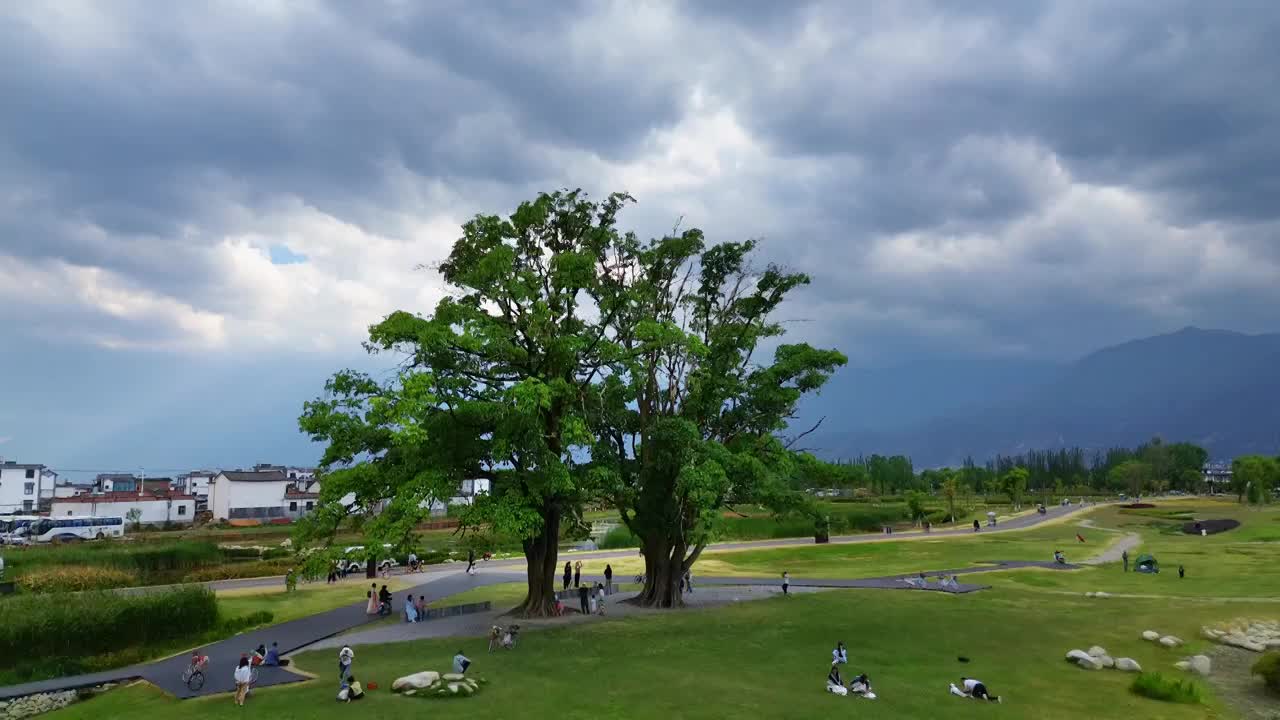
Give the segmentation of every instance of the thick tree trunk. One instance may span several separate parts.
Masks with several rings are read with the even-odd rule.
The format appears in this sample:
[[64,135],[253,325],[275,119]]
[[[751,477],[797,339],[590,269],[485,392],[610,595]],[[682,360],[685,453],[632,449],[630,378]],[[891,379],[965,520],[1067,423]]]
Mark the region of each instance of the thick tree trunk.
[[670,609],[685,607],[681,590],[681,579],[693,558],[686,558],[684,543],[673,544],[664,536],[648,539],[643,546],[646,569],[644,586],[639,595],[631,600],[634,604],[645,607]]
[[555,577],[558,561],[558,539],[561,515],[559,508],[548,507],[544,513],[544,525],[541,534],[522,543],[527,563],[527,593],[523,602],[510,613],[525,618],[554,616],[556,603],[555,594]]

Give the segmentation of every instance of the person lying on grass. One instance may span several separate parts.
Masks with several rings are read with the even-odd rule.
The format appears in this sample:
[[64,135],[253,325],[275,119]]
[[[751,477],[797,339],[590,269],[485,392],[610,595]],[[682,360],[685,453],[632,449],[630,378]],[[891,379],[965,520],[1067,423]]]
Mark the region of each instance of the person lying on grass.
[[871,699],[876,697],[873,691],[867,674],[863,673],[855,677],[848,687],[851,693]]
[[961,677],[961,684],[962,690],[958,688],[953,683],[950,687],[952,694],[973,699],[981,699],[998,703],[1002,702],[1001,697],[990,695],[984,683],[973,678]]
[[453,659],[453,672],[456,673],[461,674],[465,673],[471,662],[463,653],[460,649],[459,649]]
[[360,700],[364,698],[364,692],[362,687],[353,674],[343,684],[336,699],[341,702],[348,702]]

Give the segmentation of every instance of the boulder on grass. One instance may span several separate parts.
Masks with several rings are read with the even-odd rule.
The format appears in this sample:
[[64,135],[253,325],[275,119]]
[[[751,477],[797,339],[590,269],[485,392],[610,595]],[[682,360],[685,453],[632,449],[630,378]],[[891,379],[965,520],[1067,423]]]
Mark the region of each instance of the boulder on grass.
[[1107,655],[1103,655],[1094,659],[1104,668],[1115,668],[1115,660],[1111,657]]
[[1181,640],[1175,636],[1164,636],[1159,639],[1159,643],[1164,646],[1170,648],[1176,647],[1182,644]]
[[1116,661],[1116,669],[1127,672],[1141,672],[1141,666],[1134,660],[1130,658],[1118,658]]
[[1180,670],[1186,671],[1190,671],[1190,662],[1185,660],[1184,661],[1175,662],[1175,667]]
[[1111,597],[1111,595],[1104,591],[1099,591],[1095,593],[1094,597],[1097,598],[1103,599]]
[[1096,658],[1104,656],[1108,654],[1104,648],[1095,645],[1090,648],[1087,652],[1089,656]]
[[441,679],[448,681],[455,682],[465,679],[465,675],[458,673],[446,673],[441,676]]
[[1091,656],[1087,652],[1077,649],[1072,649],[1066,655],[1066,660],[1073,662],[1077,662],[1083,659],[1091,659]]
[[1142,638],[1149,641],[1157,641],[1160,639],[1160,635],[1157,631],[1147,630],[1142,633]]
[[1202,676],[1207,676],[1210,674],[1212,665],[1210,658],[1204,655],[1197,655],[1190,658],[1189,663],[1191,670]]
[[397,692],[410,689],[417,690],[428,688],[440,678],[440,673],[432,671],[424,671],[396,679],[392,685],[392,691]]

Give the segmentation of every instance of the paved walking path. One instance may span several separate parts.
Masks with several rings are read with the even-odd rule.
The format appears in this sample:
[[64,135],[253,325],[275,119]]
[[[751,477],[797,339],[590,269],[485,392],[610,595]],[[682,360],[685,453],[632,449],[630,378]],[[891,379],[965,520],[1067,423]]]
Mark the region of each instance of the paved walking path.
[[[365,612],[363,585],[349,582],[357,600],[349,606],[249,632],[200,648],[211,659],[204,687],[193,693],[182,682],[181,676],[189,661],[189,653],[106,672],[0,687],[0,701],[42,692],[59,691],[141,678],[180,698],[234,691],[233,669],[240,656],[261,644],[277,643],[283,655],[374,621]],[[440,565],[422,574],[423,582],[396,592],[397,600],[405,594],[424,595],[433,600],[457,594],[476,587],[524,580],[523,559],[483,562],[483,572],[468,576],[455,564]],[[865,588],[907,589],[902,576],[864,579],[791,579],[792,587]],[[1076,506],[1050,508],[1044,516],[1033,512],[1006,520],[994,528],[983,528],[982,533],[1018,530],[1070,515],[1084,508]],[[858,535],[831,538],[831,544],[884,541],[972,534],[972,528],[954,528],[926,533],[917,531],[882,535]],[[788,539],[717,544],[711,549],[726,550],[814,545],[811,538]],[[295,682],[308,679],[284,669],[260,667],[258,686]],[[725,585],[778,586],[777,579],[747,578],[697,578],[694,585]],[[280,578],[258,579],[205,583],[215,590],[280,585]],[[618,551],[573,552],[565,555],[584,560],[635,557],[635,549]],[[988,571],[999,568],[980,567],[933,572],[928,574],[957,575]],[[1048,567],[1066,569],[1073,566],[1055,566],[1051,563],[995,563],[1003,567]],[[959,591],[970,592],[981,586],[965,586]]]

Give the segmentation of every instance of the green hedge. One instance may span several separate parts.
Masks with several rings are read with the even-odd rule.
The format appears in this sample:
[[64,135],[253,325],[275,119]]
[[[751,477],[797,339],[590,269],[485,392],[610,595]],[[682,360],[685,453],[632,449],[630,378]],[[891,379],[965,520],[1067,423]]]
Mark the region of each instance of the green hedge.
[[617,549],[634,548],[639,547],[640,543],[638,538],[632,534],[630,530],[625,526],[619,525],[606,533],[596,545],[601,549]]
[[1251,674],[1260,676],[1271,691],[1280,693],[1280,652],[1269,652],[1261,657],[1251,668]]
[[1137,676],[1131,686],[1131,691],[1141,696],[1161,701],[1185,704],[1200,704],[1203,699],[1201,688],[1196,683],[1188,679],[1171,679],[1157,672],[1144,672]]
[[92,592],[62,595],[54,599],[33,595],[23,595],[0,601],[0,670],[54,658],[73,658],[119,651],[123,649],[202,633],[217,627],[219,619],[217,602],[213,592],[204,588],[186,587],[169,591],[127,595],[109,592]]

